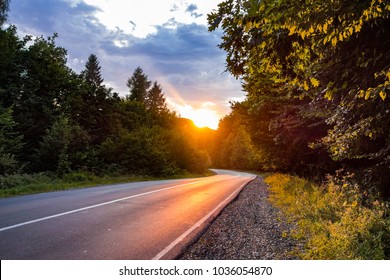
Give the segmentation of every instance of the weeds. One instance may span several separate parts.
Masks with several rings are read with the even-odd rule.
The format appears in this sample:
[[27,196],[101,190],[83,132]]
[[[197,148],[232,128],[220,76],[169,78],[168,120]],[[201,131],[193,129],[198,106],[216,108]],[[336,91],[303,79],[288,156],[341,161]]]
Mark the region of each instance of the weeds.
[[284,211],[292,221],[296,222],[297,226],[291,233],[294,238],[305,240],[306,248],[299,256],[304,259],[390,259],[390,226],[389,205],[366,193],[362,192],[357,184],[352,183],[351,176],[329,177],[324,185],[320,186],[311,183],[303,179],[288,175],[276,174],[267,178],[265,182],[270,185],[270,198],[273,203]]

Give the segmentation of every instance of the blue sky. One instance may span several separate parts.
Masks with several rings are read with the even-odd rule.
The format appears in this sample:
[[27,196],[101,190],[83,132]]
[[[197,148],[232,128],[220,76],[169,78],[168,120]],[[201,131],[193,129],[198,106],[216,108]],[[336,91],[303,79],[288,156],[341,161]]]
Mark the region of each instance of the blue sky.
[[11,0],[9,22],[16,25],[21,35],[48,36],[58,33],[57,44],[68,50],[68,65],[78,73],[83,69],[89,54],[94,53],[99,58],[105,83],[123,96],[128,93],[126,82],[136,67],[141,66],[151,80],[156,80],[161,84],[170,105],[184,117],[189,112],[204,109],[214,112],[220,118],[229,112],[228,100],[241,100],[245,94],[241,91],[240,82],[225,72],[225,53],[216,46],[221,42],[221,32],[210,33],[207,29],[207,14],[217,7],[220,0],[192,0],[188,1],[178,0],[145,0],[141,1],[129,0]]

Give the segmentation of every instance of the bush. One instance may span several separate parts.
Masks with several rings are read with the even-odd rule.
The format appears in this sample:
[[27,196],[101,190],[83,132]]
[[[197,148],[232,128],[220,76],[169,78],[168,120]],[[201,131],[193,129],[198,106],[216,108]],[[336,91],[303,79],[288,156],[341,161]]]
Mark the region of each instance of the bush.
[[48,173],[39,173],[35,174],[18,174],[12,175],[0,176],[0,188],[3,189],[7,189],[34,184],[45,182],[49,182],[53,181],[53,180],[52,176]]
[[68,183],[74,183],[85,182],[93,180],[93,175],[87,174],[88,173],[72,172],[74,173],[69,173],[64,175],[63,178],[64,181]]
[[293,237],[306,240],[306,250],[300,255],[304,259],[390,259],[390,227],[389,206],[366,193],[362,193],[358,185],[352,182],[351,176],[337,177],[328,177],[327,182],[322,186],[315,185],[303,179],[288,175],[276,174],[267,178],[265,182],[270,185],[270,198],[272,202],[283,210],[291,219],[297,223],[297,227],[292,232]]

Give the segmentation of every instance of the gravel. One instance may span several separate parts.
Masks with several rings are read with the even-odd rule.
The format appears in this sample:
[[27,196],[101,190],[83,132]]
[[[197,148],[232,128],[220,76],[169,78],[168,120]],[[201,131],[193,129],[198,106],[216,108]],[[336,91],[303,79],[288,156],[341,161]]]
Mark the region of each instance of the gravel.
[[187,248],[185,252],[178,257],[178,259],[189,260],[254,260],[258,259],[267,260],[277,260],[298,259],[291,252],[302,247],[299,243],[286,235],[289,232],[293,225],[287,223],[281,212],[271,204],[268,200],[269,193],[268,186],[264,183],[262,178],[258,177],[246,186],[235,200],[227,206],[195,243]]

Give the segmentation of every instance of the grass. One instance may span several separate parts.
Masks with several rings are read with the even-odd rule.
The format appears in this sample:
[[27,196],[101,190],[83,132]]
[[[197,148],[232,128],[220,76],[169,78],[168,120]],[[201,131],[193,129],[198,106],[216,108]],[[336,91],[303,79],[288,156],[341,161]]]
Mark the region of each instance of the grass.
[[301,178],[282,174],[275,174],[267,177],[265,181],[270,187],[270,201],[282,210],[290,220],[296,223],[297,227],[291,232],[291,236],[304,242],[306,249],[298,254],[301,259],[328,259],[332,260],[347,259],[364,259],[373,260],[390,258],[390,226],[389,205],[367,194],[361,192],[359,186],[347,177],[337,178],[330,177],[323,185],[316,185]]
[[210,170],[202,174],[197,174],[185,173],[167,177],[158,177],[134,175],[116,176],[112,175],[102,176],[98,176],[87,173],[73,173],[67,174],[60,178],[53,175],[44,173],[34,174],[20,174],[5,176],[0,176],[0,198],[4,198],[22,195],[34,194],[48,192],[91,187],[122,183],[171,179],[177,179],[203,177],[214,175]]

